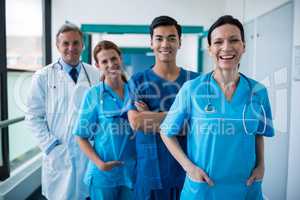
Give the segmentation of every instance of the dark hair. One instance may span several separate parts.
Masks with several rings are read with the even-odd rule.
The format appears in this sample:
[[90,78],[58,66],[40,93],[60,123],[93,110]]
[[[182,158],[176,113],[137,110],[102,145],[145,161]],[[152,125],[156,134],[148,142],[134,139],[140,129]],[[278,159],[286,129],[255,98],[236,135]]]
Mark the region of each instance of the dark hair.
[[244,29],[242,23],[237,19],[230,15],[226,15],[222,16],[215,21],[213,25],[209,28],[208,32],[208,36],[207,38],[209,46],[211,45],[211,35],[214,29],[215,29],[223,25],[228,24],[233,25],[239,28],[241,36],[242,41],[245,42]]
[[154,18],[149,28],[150,28],[150,32],[151,38],[153,37],[153,33],[155,28],[161,26],[175,26],[179,37],[180,39],[182,34],[182,29],[181,27],[176,20],[171,17],[167,16],[160,16],[155,18]]
[[62,25],[59,29],[56,35],[56,42],[58,42],[59,35],[62,33],[73,31],[79,33],[79,34],[81,38],[82,41],[83,37],[83,34],[81,30],[75,25],[71,23],[66,23]]
[[[98,61],[97,54],[103,50],[109,50],[111,49],[116,51],[121,58],[121,51],[119,47],[114,43],[110,41],[106,40],[101,40],[103,41],[98,42],[93,51],[93,56],[96,63],[98,63]],[[122,73],[121,76],[122,76],[122,80],[125,82],[127,82],[127,79],[124,73]],[[104,80],[105,76],[101,77],[101,81]]]

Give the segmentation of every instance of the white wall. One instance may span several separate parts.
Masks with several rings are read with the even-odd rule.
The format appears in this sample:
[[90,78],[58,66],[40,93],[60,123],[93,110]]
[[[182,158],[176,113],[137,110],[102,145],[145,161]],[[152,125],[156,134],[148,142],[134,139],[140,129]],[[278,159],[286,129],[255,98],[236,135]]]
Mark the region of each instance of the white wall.
[[236,17],[242,21],[243,22],[247,22],[272,10],[289,1],[291,0],[239,0],[224,0],[226,1],[225,12],[226,14],[230,14]]
[[[288,173],[287,194],[287,198],[292,200],[296,199],[300,199],[300,193],[299,189],[300,181],[300,175],[299,171],[300,167],[300,133],[299,135],[300,127],[300,111],[299,107],[300,91],[300,81],[296,81],[292,79],[291,87],[291,107],[290,120],[291,118],[290,125],[290,135],[289,154]],[[294,0],[294,47],[300,45],[300,0]],[[292,78],[295,72],[295,69],[293,69]],[[293,64],[295,65],[295,61]]]
[[[146,25],[150,24],[153,18],[160,15],[169,15],[173,17],[182,25],[209,26],[219,15],[223,14],[224,0],[189,0],[185,1],[179,0],[132,0],[128,1],[116,0],[76,0],[76,6],[73,0],[52,0],[52,35],[54,36],[60,26],[67,20],[78,25],[90,23],[99,24],[133,24]],[[53,60],[56,60],[58,55],[55,47],[52,49]],[[53,47],[56,45],[53,37]]]
[[177,62],[178,66],[184,67],[185,69],[197,72],[198,58],[198,38],[197,36],[187,35],[182,37],[182,41],[180,49],[178,50],[178,54],[176,62]]
[[65,20],[69,20],[76,23],[117,24],[149,24],[154,17],[165,14],[175,17],[182,25],[202,25],[207,26],[216,18],[214,17],[223,13],[224,1],[216,0],[189,0],[185,1],[179,0],[154,0],[150,1],[146,0],[133,0],[129,1],[115,0],[105,1],[107,0],[76,0],[76,6],[73,0],[52,0],[53,8],[53,24],[56,28]]
[[207,73],[213,70],[214,67],[212,58],[209,55],[209,53],[207,47],[208,43],[207,45],[207,37],[205,37],[205,39],[204,37],[202,41],[203,47],[204,48],[202,48],[204,52],[203,53],[203,72],[206,73]]
[[[258,0],[225,0],[225,5],[222,12],[215,16],[211,22],[213,22],[218,19],[217,18],[223,14],[229,14],[239,19],[242,23],[246,23],[272,10],[289,1],[291,0],[262,0],[264,1]],[[204,58],[203,56],[204,62],[203,71],[206,72],[211,71],[213,68],[211,59],[208,54],[207,49],[207,42],[206,38],[204,38],[203,42]],[[209,24],[204,28],[207,30],[209,29]]]

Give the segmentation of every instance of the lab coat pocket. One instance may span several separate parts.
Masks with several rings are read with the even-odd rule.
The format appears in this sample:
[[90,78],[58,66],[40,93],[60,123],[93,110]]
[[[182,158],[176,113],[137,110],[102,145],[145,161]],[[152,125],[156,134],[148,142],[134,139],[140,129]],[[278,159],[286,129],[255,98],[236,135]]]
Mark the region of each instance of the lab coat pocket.
[[61,172],[62,171],[67,170],[70,168],[71,162],[69,158],[68,153],[65,146],[61,144],[59,145],[57,145],[46,157],[46,166],[47,170],[50,175],[54,175]]
[[181,193],[181,198],[179,199],[186,200],[205,200],[210,199],[210,190],[208,184],[205,182],[200,182],[192,180],[190,177],[186,176],[186,178],[184,184],[183,189]]
[[262,180],[255,180],[250,187],[249,185],[247,189],[247,194],[245,199],[248,200],[263,200],[262,189]]
[[47,92],[47,99],[46,97],[47,102],[46,103],[47,113],[52,114],[57,114],[59,113],[64,115],[68,107],[68,100],[67,102],[68,97],[68,93],[66,89],[66,85],[62,84],[58,84],[57,86],[49,86]]

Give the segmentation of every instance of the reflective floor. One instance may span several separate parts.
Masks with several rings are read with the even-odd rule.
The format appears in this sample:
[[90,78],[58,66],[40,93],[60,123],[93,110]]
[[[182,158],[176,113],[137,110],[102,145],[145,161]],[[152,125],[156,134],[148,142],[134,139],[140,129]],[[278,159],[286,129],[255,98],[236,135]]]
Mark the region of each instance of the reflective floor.
[[46,198],[42,196],[41,191],[41,187],[39,187],[33,194],[29,196],[26,200],[48,200]]

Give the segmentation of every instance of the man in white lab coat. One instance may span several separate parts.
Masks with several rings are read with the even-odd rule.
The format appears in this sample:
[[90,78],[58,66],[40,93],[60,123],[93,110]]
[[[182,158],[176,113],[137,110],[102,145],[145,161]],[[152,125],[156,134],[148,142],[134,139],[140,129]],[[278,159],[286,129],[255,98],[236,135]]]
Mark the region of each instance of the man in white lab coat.
[[88,189],[83,182],[83,176],[86,169],[87,159],[80,149],[71,132],[76,119],[83,95],[90,87],[98,82],[99,78],[99,73],[97,69],[80,61],[80,57],[83,47],[83,34],[77,26],[70,24],[64,24],[59,30],[56,36],[56,46],[61,56],[58,61],[47,66],[38,71],[33,75],[32,84],[28,98],[26,115],[26,119],[32,132],[36,137],[43,154],[42,177],[42,194],[49,200],[80,200],[85,199],[88,195]]

